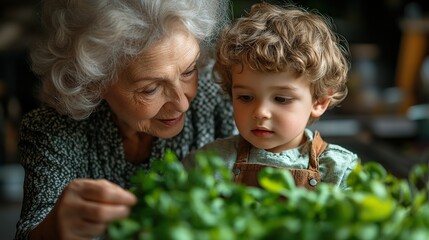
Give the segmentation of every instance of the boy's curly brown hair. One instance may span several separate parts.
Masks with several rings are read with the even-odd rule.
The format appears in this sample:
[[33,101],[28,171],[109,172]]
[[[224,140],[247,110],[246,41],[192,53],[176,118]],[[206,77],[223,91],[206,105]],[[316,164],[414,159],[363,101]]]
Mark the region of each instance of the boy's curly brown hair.
[[300,77],[303,73],[311,83],[311,91],[315,100],[331,97],[331,101],[328,108],[338,105],[346,96],[348,91],[346,85],[347,77],[350,66],[348,43],[339,35],[334,33],[332,29],[333,25],[330,19],[315,11],[310,11],[294,5],[288,5],[283,7],[262,3],[253,5],[247,16],[239,18],[221,34],[217,47],[217,60],[214,71],[216,80],[220,83],[224,91],[231,96],[232,80],[231,70],[233,65],[242,64],[248,65],[251,69],[262,72],[276,72],[293,70]]

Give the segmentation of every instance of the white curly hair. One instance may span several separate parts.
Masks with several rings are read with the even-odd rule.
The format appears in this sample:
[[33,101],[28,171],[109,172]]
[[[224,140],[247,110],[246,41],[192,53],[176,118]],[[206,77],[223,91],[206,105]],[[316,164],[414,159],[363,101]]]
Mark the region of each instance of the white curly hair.
[[80,0],[42,0],[41,18],[47,36],[31,50],[32,69],[42,80],[41,101],[54,108],[60,113],[78,120],[87,118],[99,104],[101,100],[102,91],[113,83],[119,73],[130,61],[155,42],[167,37],[172,28],[176,23],[180,23],[200,41],[202,51],[211,49],[212,44],[220,31],[231,19],[229,0]]

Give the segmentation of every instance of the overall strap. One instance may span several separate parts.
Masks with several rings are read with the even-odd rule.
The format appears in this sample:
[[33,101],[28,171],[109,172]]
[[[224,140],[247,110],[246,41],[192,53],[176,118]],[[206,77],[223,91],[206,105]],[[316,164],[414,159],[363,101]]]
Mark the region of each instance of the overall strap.
[[237,158],[236,163],[246,163],[248,162],[250,147],[250,145],[243,137],[239,136],[239,142],[237,154]]
[[317,131],[315,131],[313,139],[310,150],[309,169],[309,170],[318,171],[319,167],[319,157],[322,152],[326,149],[327,145],[327,144],[321,137],[319,132]]

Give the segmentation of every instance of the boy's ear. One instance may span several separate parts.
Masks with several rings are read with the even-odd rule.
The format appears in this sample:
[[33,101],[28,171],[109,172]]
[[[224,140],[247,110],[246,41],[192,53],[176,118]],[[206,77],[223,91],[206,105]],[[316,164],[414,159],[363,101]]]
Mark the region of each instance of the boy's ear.
[[313,109],[311,113],[311,117],[316,118],[320,117],[327,109],[331,100],[331,98],[330,97],[323,99],[321,98],[317,100],[313,103]]

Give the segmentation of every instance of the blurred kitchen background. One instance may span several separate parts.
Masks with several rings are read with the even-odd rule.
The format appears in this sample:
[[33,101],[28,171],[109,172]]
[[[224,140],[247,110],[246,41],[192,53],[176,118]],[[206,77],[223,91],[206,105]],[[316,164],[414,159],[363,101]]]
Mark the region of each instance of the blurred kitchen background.
[[[339,144],[357,153],[363,162],[372,161],[380,162],[389,171],[399,177],[405,177],[415,164],[428,163],[429,157],[429,0],[345,0],[341,1],[327,0],[295,0],[294,2],[303,7],[313,9],[331,17],[336,27],[336,32],[344,36],[350,45],[352,66],[349,78],[349,95],[340,107],[329,111],[311,128],[318,129],[326,141]],[[38,19],[39,0],[0,0],[0,235],[2,239],[12,239],[15,231],[15,224],[19,216],[22,194],[23,170],[17,161],[16,150],[19,123],[23,115],[39,105],[37,98],[38,81],[29,68],[28,46],[39,38],[41,30]],[[233,16],[238,17],[248,10],[256,0],[233,0]],[[285,1],[267,1],[266,2],[281,4]]]

